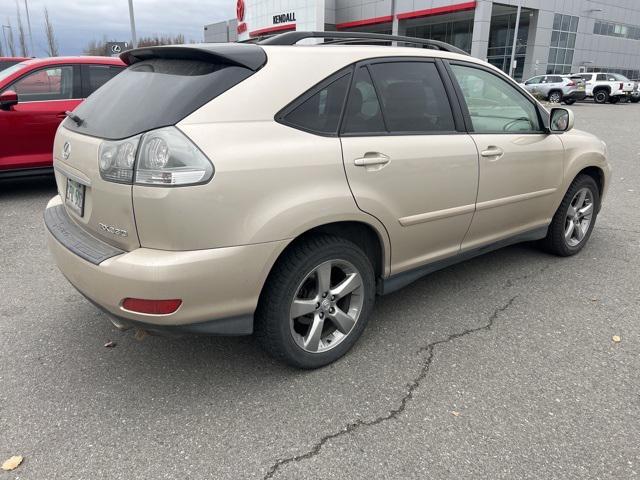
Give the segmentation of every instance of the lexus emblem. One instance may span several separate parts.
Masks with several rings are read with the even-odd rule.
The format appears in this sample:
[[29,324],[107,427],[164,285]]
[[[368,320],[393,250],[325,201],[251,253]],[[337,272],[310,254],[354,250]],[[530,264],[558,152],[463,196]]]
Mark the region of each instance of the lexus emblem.
[[68,141],[64,143],[62,151],[62,156],[65,160],[69,158],[71,151],[71,147],[69,142]]
[[236,8],[237,20],[241,23],[244,19],[245,11],[245,7],[244,0],[237,0]]

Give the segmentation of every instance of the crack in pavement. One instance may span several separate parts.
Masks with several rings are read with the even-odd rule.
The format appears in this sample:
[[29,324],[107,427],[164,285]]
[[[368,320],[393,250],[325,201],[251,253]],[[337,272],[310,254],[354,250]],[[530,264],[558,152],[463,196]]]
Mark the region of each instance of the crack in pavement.
[[357,420],[348,424],[339,431],[324,436],[305,453],[277,460],[268,470],[262,480],[267,480],[273,478],[283,466],[311,458],[319,454],[323,446],[332,439],[349,434],[361,428],[377,425],[396,418],[404,412],[415,391],[429,372],[434,356],[434,348],[439,345],[447,343],[470,334],[491,329],[499,315],[510,307],[519,295],[515,295],[503,305],[495,309],[485,325],[449,335],[443,339],[429,343],[416,351],[417,354],[427,353],[417,376],[407,385],[407,391],[401,399],[397,407],[389,411],[385,415],[379,416],[371,420]]

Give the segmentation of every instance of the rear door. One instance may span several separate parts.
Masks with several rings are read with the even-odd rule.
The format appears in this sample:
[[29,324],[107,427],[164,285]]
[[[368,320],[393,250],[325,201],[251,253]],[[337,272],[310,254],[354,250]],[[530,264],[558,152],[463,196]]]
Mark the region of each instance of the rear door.
[[556,207],[556,192],[563,180],[564,147],[558,135],[546,134],[535,102],[497,72],[487,67],[471,63],[455,61],[450,63],[452,75],[456,79],[459,95],[463,100],[471,134],[480,155],[480,171],[476,211],[471,226],[462,246],[463,250],[480,246],[548,225]]
[[439,62],[421,58],[387,59],[357,64],[341,129],[341,139],[344,163],[349,184],[360,209],[378,218],[388,229],[392,245],[391,271],[397,273],[457,253],[473,216],[478,182],[478,155],[473,141],[463,130],[462,118],[451,87],[443,82],[444,68]]
[[9,110],[0,110],[0,130],[8,136],[0,144],[0,169],[29,168],[51,166],[54,136],[58,126],[65,117],[65,111],[74,109],[81,101],[79,83],[79,71],[77,65],[55,65],[31,71],[3,89],[17,91],[19,103]]

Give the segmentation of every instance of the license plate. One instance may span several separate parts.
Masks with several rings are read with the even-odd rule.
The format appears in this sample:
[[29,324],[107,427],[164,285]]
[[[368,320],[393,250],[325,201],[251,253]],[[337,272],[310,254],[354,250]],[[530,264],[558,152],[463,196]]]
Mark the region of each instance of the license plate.
[[85,185],[70,179],[67,179],[66,193],[65,198],[66,204],[81,217],[83,216],[84,207]]

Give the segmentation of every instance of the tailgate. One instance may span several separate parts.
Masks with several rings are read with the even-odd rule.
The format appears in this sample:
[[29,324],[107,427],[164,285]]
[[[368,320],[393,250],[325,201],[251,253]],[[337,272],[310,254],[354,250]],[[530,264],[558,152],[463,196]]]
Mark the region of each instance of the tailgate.
[[[93,236],[113,246],[130,251],[140,246],[136,229],[132,203],[132,185],[102,181],[98,166],[98,150],[102,140],[73,132],[60,126],[54,144],[54,167],[58,191],[64,203],[67,214],[81,228]],[[65,202],[68,187],[77,192],[74,186],[79,188],[80,193],[76,193],[76,197],[84,197],[81,208],[74,207],[71,200]]]

